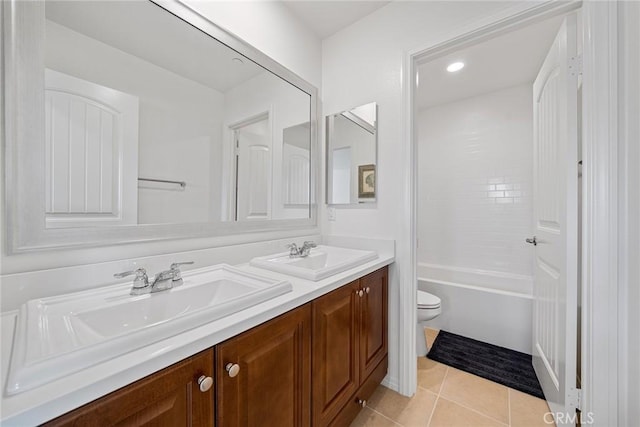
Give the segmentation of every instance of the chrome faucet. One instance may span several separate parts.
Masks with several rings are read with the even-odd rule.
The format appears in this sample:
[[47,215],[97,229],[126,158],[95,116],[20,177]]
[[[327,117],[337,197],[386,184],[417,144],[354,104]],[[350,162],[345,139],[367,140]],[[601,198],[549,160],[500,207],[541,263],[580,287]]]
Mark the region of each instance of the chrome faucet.
[[130,293],[132,295],[139,295],[150,292],[150,286],[147,274],[145,268],[137,268],[136,270],[128,271],[120,273],[114,274],[114,278],[123,278],[135,274],[136,277],[133,281],[133,286]]
[[191,262],[172,263],[169,269],[156,274],[151,282],[144,267],[138,269],[115,274],[113,276],[117,278],[123,278],[135,274],[130,295],[139,295],[158,292],[170,289],[176,286],[183,284],[183,280],[181,276],[180,266],[195,263]]
[[290,258],[307,257],[310,253],[311,249],[317,247],[316,243],[312,241],[305,241],[301,247],[299,247],[294,243],[288,244],[287,247],[290,250],[289,255]]
[[289,257],[292,258],[299,257],[299,250],[296,243],[292,243],[285,246],[290,250],[289,255]]
[[173,273],[172,282],[172,286],[178,286],[183,284],[183,280],[181,276],[181,272],[180,267],[182,265],[190,265],[195,263],[192,261],[188,261],[190,262],[185,262],[173,263],[170,265],[170,269],[169,271]]
[[305,241],[300,249],[300,257],[307,257],[310,253],[311,249],[317,247],[316,243],[312,241]]

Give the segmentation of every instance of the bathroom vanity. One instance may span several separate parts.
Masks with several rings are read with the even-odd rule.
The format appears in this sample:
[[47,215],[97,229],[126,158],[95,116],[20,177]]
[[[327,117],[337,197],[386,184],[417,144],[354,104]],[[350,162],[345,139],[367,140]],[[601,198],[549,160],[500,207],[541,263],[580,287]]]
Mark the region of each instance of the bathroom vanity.
[[384,266],[268,321],[46,423],[51,426],[76,425],[180,425],[209,426],[262,425],[267,426],[348,425],[387,373],[387,328],[388,267]]

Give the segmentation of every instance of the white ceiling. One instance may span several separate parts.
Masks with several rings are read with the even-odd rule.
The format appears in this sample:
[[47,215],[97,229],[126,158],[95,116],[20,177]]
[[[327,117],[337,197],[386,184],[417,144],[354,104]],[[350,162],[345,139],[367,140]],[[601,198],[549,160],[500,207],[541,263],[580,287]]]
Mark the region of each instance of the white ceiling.
[[[553,41],[563,18],[558,17],[514,31],[441,57],[418,67],[419,83],[416,99],[418,110],[475,96],[505,88],[533,81]],[[461,60],[466,66],[455,74],[445,71],[448,64]]]
[[372,0],[283,0],[284,5],[321,39],[327,38],[342,29],[391,2],[390,1]]
[[[46,18],[66,27],[187,78],[224,93],[229,89],[265,71],[264,69],[213,38],[196,29],[150,2],[130,1],[54,1],[46,3]],[[242,58],[244,63],[240,64],[232,58]]]

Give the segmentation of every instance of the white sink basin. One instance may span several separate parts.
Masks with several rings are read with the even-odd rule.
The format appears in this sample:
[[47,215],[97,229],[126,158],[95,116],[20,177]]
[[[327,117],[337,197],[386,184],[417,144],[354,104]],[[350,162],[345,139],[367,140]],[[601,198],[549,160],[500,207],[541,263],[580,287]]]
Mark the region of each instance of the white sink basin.
[[244,309],[291,291],[290,282],[267,279],[224,264],[183,274],[184,284],[167,291],[137,296],[129,296],[131,284],[115,285],[93,290],[53,297],[32,300],[23,305],[19,312],[7,385],[7,394],[15,394],[112,358],[126,353]]
[[333,275],[373,260],[378,257],[377,252],[329,246],[320,245],[312,249],[309,256],[301,258],[291,258],[287,252],[261,257],[254,258],[250,261],[250,265],[278,272],[313,281],[318,281]]

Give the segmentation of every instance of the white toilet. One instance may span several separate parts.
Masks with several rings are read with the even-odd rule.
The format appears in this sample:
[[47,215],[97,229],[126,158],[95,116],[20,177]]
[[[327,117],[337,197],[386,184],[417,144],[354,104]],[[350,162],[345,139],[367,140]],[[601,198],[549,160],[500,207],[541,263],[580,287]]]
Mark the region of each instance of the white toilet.
[[417,293],[417,319],[418,323],[416,329],[416,344],[417,356],[424,357],[428,351],[424,330],[424,322],[431,320],[441,314],[441,300],[436,296],[424,291],[418,290]]

